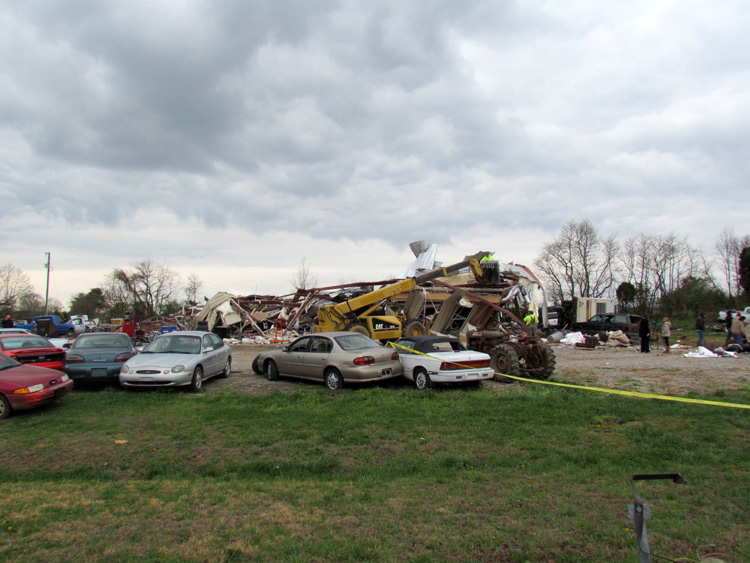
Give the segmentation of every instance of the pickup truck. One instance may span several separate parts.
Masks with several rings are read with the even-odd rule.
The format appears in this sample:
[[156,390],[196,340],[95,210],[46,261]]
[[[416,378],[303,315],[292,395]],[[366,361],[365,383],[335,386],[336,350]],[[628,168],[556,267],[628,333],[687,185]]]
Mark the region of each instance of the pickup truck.
[[[39,327],[39,321],[45,322],[45,320],[49,321],[50,329],[50,334],[44,334],[44,336],[48,336],[50,337],[68,335],[72,336],[75,335],[75,325],[65,321],[57,315],[42,315],[31,318],[34,326],[34,332],[41,334]],[[55,332],[58,334],[51,334]],[[53,328],[57,330],[52,330]]]
[[727,313],[733,316],[738,312],[744,315],[748,319],[750,319],[750,307],[747,307],[743,310],[725,310],[719,311],[718,319],[723,322],[726,318]]

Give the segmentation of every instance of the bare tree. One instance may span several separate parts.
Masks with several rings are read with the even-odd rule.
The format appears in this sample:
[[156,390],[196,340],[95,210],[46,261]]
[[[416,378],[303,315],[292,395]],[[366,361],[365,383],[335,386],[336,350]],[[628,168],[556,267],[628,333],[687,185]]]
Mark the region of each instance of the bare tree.
[[742,249],[750,246],[750,237],[746,236],[740,238],[735,235],[733,229],[724,229],[719,235],[714,245],[714,248],[719,258],[719,262],[722,273],[726,281],[727,292],[730,299],[734,296],[739,293],[740,261],[740,256]]
[[109,274],[105,292],[120,300],[124,298],[135,307],[139,316],[150,317],[160,313],[164,307],[180,289],[180,283],[179,274],[164,264],[156,264],[152,259],[147,259],[134,264],[131,269],[115,269]]
[[203,286],[203,283],[198,276],[199,275],[193,273],[188,276],[187,283],[185,287],[185,293],[187,304],[191,306],[195,306],[197,304],[198,294],[201,290]]
[[0,268],[0,308],[8,313],[15,310],[18,306],[21,300],[26,296],[34,293],[33,287],[27,274],[10,263]]
[[578,222],[570,221],[562,227],[558,236],[553,242],[545,244],[540,255],[535,261],[535,265],[547,282],[547,287],[551,295],[558,301],[576,296],[587,297],[601,297],[612,290],[615,282],[616,259],[619,254],[619,247],[614,234],[602,240],[589,220]]
[[290,281],[292,287],[296,290],[303,290],[315,288],[318,284],[318,278],[313,273],[310,266],[307,262],[305,258],[302,258],[300,265],[296,273]]

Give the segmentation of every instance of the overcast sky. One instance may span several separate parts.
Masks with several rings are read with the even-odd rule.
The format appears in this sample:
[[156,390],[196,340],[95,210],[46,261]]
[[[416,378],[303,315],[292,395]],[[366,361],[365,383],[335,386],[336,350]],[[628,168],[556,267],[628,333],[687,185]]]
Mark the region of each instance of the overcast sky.
[[201,278],[205,292],[284,294],[304,258],[322,285],[382,279],[399,274],[413,258],[407,243],[421,239],[440,244],[438,258],[448,264],[480,250],[491,250],[502,261],[530,264],[566,221],[590,219],[601,234],[677,233],[708,252],[723,228],[747,235],[750,125],[750,11],[743,1],[649,0],[454,1],[205,0],[5,0],[0,3],[0,213],[3,228],[2,261],[28,272],[39,294],[45,293],[45,252],[52,252],[50,295],[67,303],[71,295],[100,285],[107,271],[148,258]]

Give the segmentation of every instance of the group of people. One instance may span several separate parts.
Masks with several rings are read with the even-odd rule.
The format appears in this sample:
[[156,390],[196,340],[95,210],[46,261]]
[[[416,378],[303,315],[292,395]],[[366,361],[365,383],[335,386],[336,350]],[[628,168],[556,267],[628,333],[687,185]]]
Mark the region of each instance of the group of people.
[[[650,322],[647,316],[644,316],[640,322],[639,321],[638,329],[640,341],[640,351],[643,353],[650,353],[650,349],[651,331]],[[670,353],[670,342],[672,324],[668,317],[664,317],[661,327],[661,333],[664,345],[664,349],[663,353]]]
[[750,329],[750,328],[746,322],[746,317],[741,313],[739,312],[735,315],[727,313],[725,320],[725,325],[727,333],[725,343],[725,348],[733,338],[738,345],[743,346],[749,336],[747,333]]

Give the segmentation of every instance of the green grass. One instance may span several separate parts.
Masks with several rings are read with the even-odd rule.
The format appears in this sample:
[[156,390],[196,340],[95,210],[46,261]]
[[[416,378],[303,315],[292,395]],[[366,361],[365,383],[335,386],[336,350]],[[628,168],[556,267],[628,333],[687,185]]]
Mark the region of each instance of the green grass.
[[[334,394],[312,387],[295,393],[248,396],[231,391],[126,393],[116,389],[76,392],[50,407],[18,415],[0,423],[0,561],[342,561],[498,561],[523,562],[636,561],[638,556],[627,505],[633,502],[629,476],[636,473],[682,472],[689,481],[687,487],[657,480],[637,485],[653,511],[648,530],[654,554],[697,559],[701,549],[724,552],[733,561],[750,561],[749,411],[603,395],[563,389],[517,387],[503,395],[481,390],[416,391],[409,389],[366,388]],[[724,393],[711,399],[750,404],[750,393]]]

